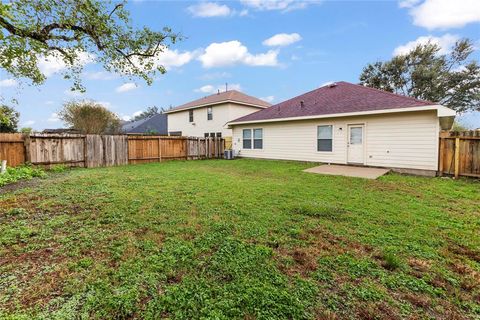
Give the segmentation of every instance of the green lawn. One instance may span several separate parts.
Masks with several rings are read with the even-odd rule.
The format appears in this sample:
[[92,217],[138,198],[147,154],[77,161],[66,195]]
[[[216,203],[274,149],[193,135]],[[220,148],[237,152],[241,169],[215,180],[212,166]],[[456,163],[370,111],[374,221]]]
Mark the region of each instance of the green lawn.
[[459,319],[480,317],[480,185],[479,181],[415,177],[390,174],[375,181],[352,178],[317,175],[301,172],[313,164],[244,159],[236,160],[177,161],[110,168],[79,169],[53,174],[29,187],[0,193],[0,318],[29,319],[36,317],[43,319],[206,318],[282,319],[407,318],[428,318]]

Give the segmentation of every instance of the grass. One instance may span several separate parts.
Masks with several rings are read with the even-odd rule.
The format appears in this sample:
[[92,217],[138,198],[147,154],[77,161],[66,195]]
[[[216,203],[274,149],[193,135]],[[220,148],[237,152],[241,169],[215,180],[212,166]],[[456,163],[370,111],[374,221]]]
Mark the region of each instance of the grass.
[[304,163],[241,159],[233,161],[218,160],[157,163],[98,169],[79,169],[51,175],[36,185],[0,194],[0,319],[85,319],[170,318],[317,319],[476,318],[480,317],[480,185],[479,181],[415,177],[392,174],[373,181],[361,179],[310,174],[301,171],[313,165]]

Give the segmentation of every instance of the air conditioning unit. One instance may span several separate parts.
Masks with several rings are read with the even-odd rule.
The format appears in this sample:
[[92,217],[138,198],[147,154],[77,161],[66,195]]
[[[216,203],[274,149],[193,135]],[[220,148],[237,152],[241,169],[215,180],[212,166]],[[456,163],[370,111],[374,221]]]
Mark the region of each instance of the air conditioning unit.
[[230,160],[234,159],[234,151],[230,149],[229,150],[225,150],[224,153],[224,158],[228,160]]

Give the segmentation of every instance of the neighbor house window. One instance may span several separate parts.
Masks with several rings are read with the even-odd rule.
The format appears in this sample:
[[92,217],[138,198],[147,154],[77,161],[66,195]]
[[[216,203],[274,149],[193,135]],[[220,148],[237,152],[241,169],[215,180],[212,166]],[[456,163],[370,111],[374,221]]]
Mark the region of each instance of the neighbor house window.
[[263,129],[254,129],[253,132],[253,137],[254,143],[253,145],[254,149],[262,149],[263,147]]
[[252,133],[251,129],[243,129],[243,149],[251,149],[252,147],[252,143],[251,139],[252,137]]
[[204,133],[204,137],[207,138],[209,137],[209,133]]
[[189,110],[189,122],[193,122],[194,121],[193,110]]
[[333,142],[332,144],[333,130],[333,126],[331,125],[321,125],[323,126],[318,126],[317,131],[317,151],[327,152],[331,152],[332,150]]
[[212,108],[213,107],[207,107],[207,120],[211,120],[213,119]]
[[217,132],[216,135],[217,138],[221,138],[222,137],[222,133],[221,132]]

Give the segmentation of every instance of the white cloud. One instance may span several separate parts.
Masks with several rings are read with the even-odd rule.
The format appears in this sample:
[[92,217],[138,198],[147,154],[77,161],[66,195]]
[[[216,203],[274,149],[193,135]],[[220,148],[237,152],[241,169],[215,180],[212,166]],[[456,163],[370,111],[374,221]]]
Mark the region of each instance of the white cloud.
[[402,0],[400,1],[399,2],[399,7],[402,8],[410,8],[419,3],[422,0]]
[[458,28],[470,23],[480,22],[480,4],[478,0],[426,0],[421,2],[420,0],[404,0],[399,3],[400,7],[409,8],[409,13],[413,18],[413,22],[415,25],[429,29],[437,29]]
[[[224,83],[219,85],[205,85],[199,88],[194,90],[194,92],[209,94],[213,94],[219,92],[224,92],[226,88]],[[240,84],[232,83],[234,84],[227,84],[228,88],[228,90],[234,90],[241,91],[242,89]]]
[[195,92],[206,93],[213,93],[215,91],[215,87],[212,85],[207,85],[203,86],[199,88],[194,90]]
[[235,40],[230,42],[214,43],[210,44],[205,50],[203,54],[197,58],[202,62],[203,67],[208,68],[214,67],[229,66],[239,64],[243,64],[251,66],[277,66],[278,64],[277,58],[278,54],[278,50],[271,50],[265,53],[257,54],[255,55],[248,52],[248,48],[239,41]]
[[435,37],[430,35],[428,36],[422,36],[413,41],[411,41],[403,45],[396,47],[393,52],[393,55],[400,55],[409,53],[413,49],[420,44],[425,44],[430,41],[433,44],[439,45],[441,49],[439,53],[442,54],[448,53],[452,47],[459,38],[457,35],[446,34],[440,37]]
[[[53,53],[48,56],[39,57],[37,65],[41,72],[47,77],[64,70],[67,68],[67,64],[61,56],[61,54]],[[80,52],[77,54],[76,65],[84,67],[83,66],[90,63],[94,62],[95,55],[88,53],[84,52]]]
[[126,83],[116,88],[116,92],[121,93],[137,89],[138,87],[135,83],[129,82],[131,83]]
[[289,34],[285,33],[281,33],[273,36],[263,41],[263,44],[267,46],[287,46],[296,42],[300,41],[302,38],[299,33],[293,33]]
[[108,109],[112,109],[112,104],[110,102],[106,101],[98,101],[95,103],[99,104]]
[[286,12],[299,9],[303,9],[313,4],[318,4],[322,2],[318,0],[299,1],[301,0],[241,0],[241,3],[246,6],[254,9],[259,11],[263,11],[278,10],[284,12]]
[[64,90],[64,94],[70,97],[80,97],[84,95],[84,93],[76,90]]
[[101,71],[97,72],[84,72],[84,76],[86,79],[93,80],[110,80],[118,78],[118,75],[108,72],[104,71]]
[[57,113],[52,113],[48,119],[46,120],[49,122],[58,122],[60,121],[59,117]]
[[121,115],[120,118],[124,121],[130,121],[135,117],[143,113],[141,112],[143,111],[139,110],[135,112],[131,115]]
[[272,95],[264,97],[262,97],[260,99],[270,103],[274,101],[275,99],[276,98]]
[[30,120],[23,122],[21,125],[21,127],[28,127],[33,125],[34,123],[35,125],[35,121],[31,120]]
[[18,84],[16,80],[14,79],[3,79],[5,80],[0,80],[0,87],[12,87],[17,85]]
[[212,2],[203,2],[198,4],[190,6],[186,9],[195,17],[223,17],[228,16],[232,14],[232,10],[226,5],[222,4],[222,5]]
[[178,50],[170,50],[166,47],[163,52],[159,54],[157,58],[156,63],[163,66],[167,69],[169,69],[172,67],[180,67],[188,63],[197,56],[198,56],[199,52],[198,50],[192,51],[179,52]]

